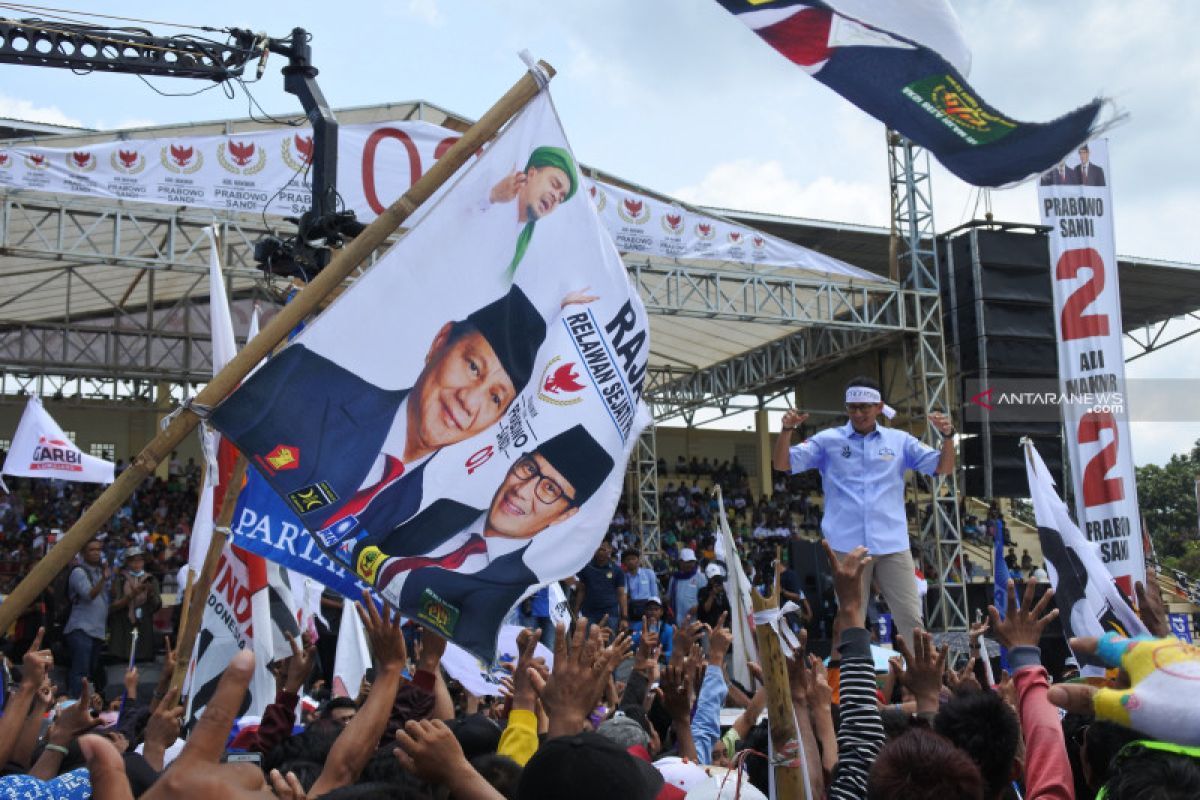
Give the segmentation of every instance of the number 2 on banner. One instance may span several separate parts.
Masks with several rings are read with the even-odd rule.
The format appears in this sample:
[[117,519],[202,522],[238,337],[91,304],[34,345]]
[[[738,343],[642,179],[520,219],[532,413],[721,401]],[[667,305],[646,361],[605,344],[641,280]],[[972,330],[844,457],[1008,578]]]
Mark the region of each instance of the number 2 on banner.
[[1106,475],[1116,466],[1119,447],[1119,435],[1116,421],[1111,413],[1090,411],[1083,415],[1078,425],[1078,440],[1080,444],[1088,444],[1100,441],[1101,431],[1106,429],[1112,431],[1112,441],[1093,456],[1085,468],[1082,484],[1084,505],[1089,508],[1116,502],[1124,499],[1124,487],[1122,478],[1107,478]]
[[1060,257],[1056,266],[1056,278],[1061,281],[1075,278],[1080,270],[1086,268],[1092,272],[1091,278],[1076,289],[1067,299],[1061,313],[1062,340],[1067,341],[1096,336],[1106,336],[1110,333],[1109,317],[1105,314],[1083,314],[1084,310],[1102,293],[1106,282],[1104,260],[1100,253],[1091,247],[1065,251]]

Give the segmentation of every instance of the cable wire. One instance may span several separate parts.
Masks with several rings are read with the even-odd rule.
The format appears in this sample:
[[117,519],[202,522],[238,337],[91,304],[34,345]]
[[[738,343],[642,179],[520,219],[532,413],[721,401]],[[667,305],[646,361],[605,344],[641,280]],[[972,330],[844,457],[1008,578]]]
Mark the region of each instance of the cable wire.
[[10,8],[15,11],[51,12],[77,14],[82,16],[172,27],[199,30],[209,32],[229,32],[230,28],[218,28],[180,23],[173,23],[156,20],[150,20],[66,9],[40,6],[22,3],[0,2],[0,8]]

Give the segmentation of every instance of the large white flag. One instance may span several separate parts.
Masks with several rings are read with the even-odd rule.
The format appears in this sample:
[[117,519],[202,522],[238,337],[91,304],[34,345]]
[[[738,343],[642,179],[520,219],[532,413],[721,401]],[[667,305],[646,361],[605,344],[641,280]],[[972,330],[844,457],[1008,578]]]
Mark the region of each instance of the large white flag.
[[31,395],[15,432],[2,470],[3,474],[37,478],[54,478],[69,481],[108,484],[114,481],[114,463],[83,453],[67,436],[45,409],[39,397]]
[[370,651],[364,627],[352,600],[348,598],[343,598],[343,609],[334,660],[332,697],[357,697],[361,683],[372,662]]
[[742,566],[735,540],[727,520],[721,487],[717,486],[719,530],[716,555],[725,561],[727,574],[726,591],[730,603],[731,617],[729,621],[733,634],[733,652],[730,674],[739,684],[749,689],[754,682],[747,666],[748,661],[757,661],[757,646],[751,601],[751,583]]
[[[1110,629],[1129,637],[1147,633],[1141,621],[1125,601],[1097,552],[1098,546],[1085,538],[1070,517],[1066,506],[1057,493],[1052,476],[1032,442],[1026,440],[1024,444],[1028,479],[1042,552],[1045,558],[1060,614],[1059,618],[1067,638],[1079,636],[1101,636]],[[1102,663],[1077,653],[1081,666],[1103,667]]]
[[494,659],[498,630],[511,609],[536,588],[575,573],[592,557],[618,501],[627,455],[650,416],[640,398],[650,344],[646,313],[586,191],[547,93],[537,97],[437,201],[407,235],[299,334],[213,411],[212,422],[240,449],[326,553],[375,589],[383,600],[486,661]]

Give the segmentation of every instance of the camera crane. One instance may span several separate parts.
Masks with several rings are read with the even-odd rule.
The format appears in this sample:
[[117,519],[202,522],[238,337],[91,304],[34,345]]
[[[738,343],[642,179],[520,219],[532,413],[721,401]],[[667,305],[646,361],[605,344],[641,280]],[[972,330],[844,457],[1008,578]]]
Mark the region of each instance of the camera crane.
[[78,72],[102,72],[211,80],[217,83],[240,79],[249,64],[257,59],[257,77],[261,79],[271,52],[287,57],[288,63],[283,68],[284,90],[298,98],[313,130],[312,207],[298,218],[285,218],[298,226],[296,236],[284,239],[269,235],[255,244],[255,259],[266,272],[283,275],[301,275],[309,280],[331,260],[330,248],[339,247],[363,229],[351,210],[338,211],[336,187],[338,124],[316,81],[318,70],[313,66],[309,32],[295,27],[287,38],[273,38],[237,28],[203,30],[227,34],[228,41],[223,43],[193,35],[157,36],[144,29],[115,28],[33,19],[20,20],[0,19],[0,63],[69,69]]

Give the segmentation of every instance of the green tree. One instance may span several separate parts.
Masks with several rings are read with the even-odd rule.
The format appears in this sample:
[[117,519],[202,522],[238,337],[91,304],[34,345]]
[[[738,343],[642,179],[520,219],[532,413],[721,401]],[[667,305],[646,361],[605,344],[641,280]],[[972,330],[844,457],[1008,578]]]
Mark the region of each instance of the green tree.
[[1158,555],[1170,566],[1185,569],[1180,560],[1187,560],[1190,573],[1200,566],[1200,548],[1196,547],[1198,525],[1195,481],[1200,472],[1200,439],[1188,455],[1175,454],[1164,466],[1148,465],[1136,468],[1139,508],[1144,517]]

